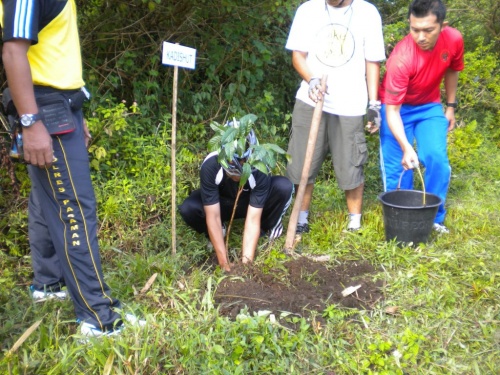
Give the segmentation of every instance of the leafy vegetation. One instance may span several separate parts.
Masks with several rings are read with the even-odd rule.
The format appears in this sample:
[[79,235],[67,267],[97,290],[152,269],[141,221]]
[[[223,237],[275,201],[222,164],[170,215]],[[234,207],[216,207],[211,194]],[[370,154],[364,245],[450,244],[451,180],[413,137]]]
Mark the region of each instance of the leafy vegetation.
[[[332,263],[363,258],[381,270],[376,277],[385,280],[384,297],[371,310],[356,313],[331,305],[319,314],[329,321],[323,327],[306,318],[288,317],[299,328],[291,330],[272,323],[268,316],[254,316],[243,311],[235,321],[219,316],[212,296],[224,275],[202,265],[209,254],[204,237],[177,222],[178,252],[174,258],[170,252],[171,179],[170,163],[172,71],[160,64],[160,46],[163,39],[198,48],[197,70],[181,72],[179,86],[179,122],[177,138],[177,195],[181,200],[197,187],[199,165],[206,153],[208,139],[214,135],[209,122],[225,122],[229,114],[257,113],[260,142],[276,144],[286,150],[294,93],[299,81],[284,46],[293,12],[300,2],[274,1],[270,2],[193,0],[169,2],[154,0],[79,1],[85,78],[95,98],[85,112],[94,139],[89,150],[98,203],[99,233],[106,279],[129,311],[145,317],[149,325],[142,331],[129,327],[121,338],[96,341],[84,346],[78,339],[71,302],[32,304],[28,292],[32,273],[28,253],[26,207],[30,183],[24,166],[18,163],[14,179],[11,166],[4,157],[9,144],[2,140],[0,179],[0,314],[1,372],[17,374],[245,374],[249,373],[278,374],[497,374],[500,367],[500,294],[498,286],[500,275],[498,192],[500,181],[500,146],[499,16],[497,0],[447,1],[449,22],[463,32],[466,43],[466,70],[460,74],[458,118],[460,125],[450,136],[449,151],[453,171],[448,204],[447,225],[452,229],[450,236],[433,235],[429,244],[411,248],[385,242],[382,212],[376,197],[381,191],[377,157],[378,136],[368,136],[371,157],[366,169],[364,228],[360,234],[344,233],[346,223],[344,195],[336,187],[331,166],[325,162],[315,192],[311,215],[311,231],[299,245],[310,253],[330,255]],[[383,14],[387,52],[404,35],[407,1],[374,1]],[[285,262],[283,238],[264,250],[262,245],[255,264],[272,272]],[[15,342],[39,319],[43,322],[20,344]],[[147,292],[139,292],[154,273],[159,276]],[[282,175],[285,165],[278,160],[272,172]]]

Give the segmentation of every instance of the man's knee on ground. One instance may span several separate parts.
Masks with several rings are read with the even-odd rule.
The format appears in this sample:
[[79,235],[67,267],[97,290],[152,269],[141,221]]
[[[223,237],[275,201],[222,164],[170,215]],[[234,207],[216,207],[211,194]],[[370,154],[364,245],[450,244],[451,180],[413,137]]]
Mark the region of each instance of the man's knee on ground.
[[282,176],[276,176],[273,180],[272,190],[272,194],[277,194],[284,199],[288,199],[293,193],[294,191],[294,186],[291,181],[287,178]]
[[197,201],[192,199],[189,196],[182,204],[178,206],[179,213],[187,224],[190,224],[190,218],[201,215],[199,211],[203,209]]

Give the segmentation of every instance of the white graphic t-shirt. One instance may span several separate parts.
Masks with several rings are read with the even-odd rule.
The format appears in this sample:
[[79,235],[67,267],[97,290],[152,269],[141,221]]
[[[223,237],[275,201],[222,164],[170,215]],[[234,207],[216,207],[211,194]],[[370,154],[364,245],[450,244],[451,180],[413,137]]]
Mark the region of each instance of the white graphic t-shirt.
[[[366,80],[366,61],[378,62],[385,59],[385,54],[381,20],[378,10],[371,4],[363,0],[353,0],[350,5],[342,8],[336,8],[326,5],[325,0],[310,0],[299,7],[294,18],[286,46],[290,50],[307,52],[307,64],[314,77],[328,76],[327,82],[328,92],[325,98],[323,111],[339,115],[350,116],[365,115],[368,98]],[[309,99],[308,94],[309,84],[303,80],[295,98],[315,107],[314,102]]]

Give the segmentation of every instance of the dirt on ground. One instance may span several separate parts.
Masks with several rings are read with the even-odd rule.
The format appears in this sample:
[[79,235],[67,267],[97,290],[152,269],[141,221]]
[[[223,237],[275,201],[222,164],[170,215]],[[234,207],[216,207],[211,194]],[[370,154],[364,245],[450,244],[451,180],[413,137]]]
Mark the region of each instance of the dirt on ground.
[[[382,289],[382,280],[374,281],[374,275],[379,273],[372,265],[365,261],[352,261],[334,265],[317,261],[303,256],[285,262],[277,267],[269,269],[250,265],[236,264],[232,269],[230,274],[219,284],[214,299],[219,306],[220,314],[234,319],[245,306],[250,314],[263,310],[271,311],[278,319],[283,311],[295,316],[308,318],[314,313],[316,321],[324,322],[322,315],[326,307],[333,304],[340,306],[362,310],[371,310],[377,302],[383,298]],[[342,293],[346,288],[360,286],[356,291],[344,297]]]

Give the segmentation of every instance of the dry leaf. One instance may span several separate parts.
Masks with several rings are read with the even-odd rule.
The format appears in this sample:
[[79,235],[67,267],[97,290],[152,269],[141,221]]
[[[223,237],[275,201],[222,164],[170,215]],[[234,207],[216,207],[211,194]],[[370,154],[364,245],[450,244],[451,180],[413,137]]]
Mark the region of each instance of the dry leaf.
[[110,375],[113,368],[114,356],[115,358],[114,352],[112,351],[109,356],[105,364],[103,371],[103,375]]
[[156,278],[158,275],[158,273],[154,273],[156,274],[153,274],[143,288],[141,289],[140,294],[143,294],[147,292],[150,288],[154,282]]
[[303,254],[303,256],[307,258],[316,262],[326,262],[330,261],[330,256],[328,255],[319,255]]
[[17,350],[24,342],[38,327],[41,324],[42,320],[40,320],[36,322],[23,333],[23,334],[16,342],[10,350],[9,353],[13,353],[17,351]]
[[361,286],[362,285],[358,285],[356,286],[352,286],[345,289],[341,292],[343,297],[345,297],[357,291]]
[[180,281],[178,281],[177,284],[180,290],[183,291],[186,289],[185,284]]
[[385,309],[385,313],[393,315],[397,314],[398,310],[399,310],[399,306],[390,306]]
[[313,329],[316,334],[319,334],[322,330],[323,329],[321,325],[321,322],[317,321],[313,321],[312,323]]

